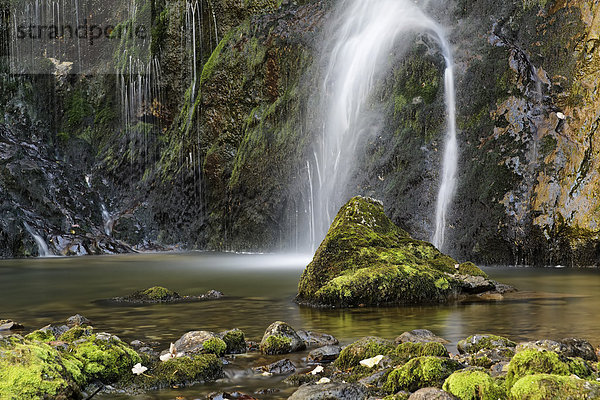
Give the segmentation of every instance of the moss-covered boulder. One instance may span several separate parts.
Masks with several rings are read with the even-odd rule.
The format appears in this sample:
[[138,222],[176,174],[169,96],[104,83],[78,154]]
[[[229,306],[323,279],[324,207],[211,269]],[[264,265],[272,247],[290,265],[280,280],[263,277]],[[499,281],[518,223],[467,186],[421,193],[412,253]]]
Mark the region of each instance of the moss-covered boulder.
[[455,372],[447,378],[443,385],[443,389],[461,400],[494,400],[505,399],[506,395],[504,387],[496,383],[490,375],[482,371],[476,370],[463,370]]
[[512,386],[509,392],[509,400],[550,400],[557,399],[584,400],[600,399],[600,383],[581,379],[573,376],[565,376],[546,374],[536,374],[521,378]]
[[276,321],[267,328],[260,343],[260,350],[265,354],[285,354],[297,351],[303,350],[307,347],[304,342],[290,325],[281,321]]
[[517,345],[518,344],[509,339],[501,336],[489,334],[476,334],[458,342],[456,347],[461,354],[474,354],[484,349],[489,350],[503,348],[508,348],[514,350]]
[[172,358],[164,362],[160,361],[151,364],[147,372],[135,378],[132,382],[131,387],[139,387],[147,390],[154,389],[161,389],[175,386],[188,385],[201,382],[213,381],[222,377],[223,373],[222,362],[215,354],[202,354]]
[[223,297],[223,293],[216,290],[210,290],[204,294],[198,295],[181,295],[176,292],[161,286],[156,286],[137,291],[129,295],[122,297],[115,297],[105,301],[121,303],[140,304],[171,303],[193,302],[218,299]]
[[[301,305],[347,307],[361,305],[373,305],[431,303],[445,302],[458,297],[464,284],[455,268],[458,263],[450,257],[441,253],[432,244],[411,238],[408,233],[397,226],[385,215],[382,203],[376,200],[359,196],[353,198],[341,208],[314,257],[301,276],[297,300]],[[479,276],[486,275],[474,265],[463,269],[462,273]]]
[[62,359],[60,354],[57,350],[45,343],[13,336],[7,339],[0,340],[0,399],[7,399],[78,399],[82,396],[78,386],[73,376],[81,376],[82,372],[76,363]]
[[237,328],[219,333],[219,337],[223,340],[226,345],[226,354],[238,354],[246,352],[247,348],[244,332]]
[[540,374],[567,375],[573,374],[580,378],[589,378],[593,372],[591,367],[582,358],[568,358],[549,351],[540,351],[530,349],[519,352],[515,355],[509,363],[508,372],[506,379],[506,385],[510,388],[520,379],[528,375]]
[[397,346],[393,354],[398,361],[405,362],[415,357],[428,356],[449,357],[449,353],[443,344],[435,342],[423,343],[404,342]]
[[404,365],[393,370],[388,376],[383,388],[386,392],[391,394],[402,390],[415,391],[421,388],[430,387],[441,387],[447,377],[457,370],[461,369],[463,365],[457,361],[446,357],[423,356],[412,359]]
[[227,347],[227,343],[216,334],[209,331],[190,331],[181,336],[174,344],[177,352],[187,355],[204,354],[214,354],[220,357],[226,353]]
[[392,341],[376,337],[365,337],[345,347],[340,353],[334,364],[338,369],[345,370],[358,366],[361,360],[367,359],[379,355],[387,355],[391,353],[396,349]]

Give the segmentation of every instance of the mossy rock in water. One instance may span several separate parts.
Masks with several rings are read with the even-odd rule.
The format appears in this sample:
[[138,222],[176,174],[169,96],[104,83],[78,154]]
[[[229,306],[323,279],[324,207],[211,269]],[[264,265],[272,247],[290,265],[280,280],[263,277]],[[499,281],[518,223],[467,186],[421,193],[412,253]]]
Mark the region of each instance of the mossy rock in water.
[[[460,279],[454,276],[456,261],[450,257],[441,253],[430,243],[413,239],[403,230],[397,226],[385,215],[382,203],[376,200],[359,196],[353,198],[341,208],[310,264],[305,269],[300,280],[297,299],[298,303],[316,306],[350,307],[360,305],[375,305],[430,303],[445,302],[458,296],[461,290]],[[465,269],[470,275],[483,275],[477,267]]]
[[435,342],[421,343],[406,342],[397,346],[394,352],[394,357],[401,362],[406,362],[415,357],[428,356],[449,357],[449,354],[445,346],[440,343]]
[[379,355],[388,355],[394,351],[394,344],[392,341],[376,337],[365,337],[347,346],[341,351],[339,356],[334,363],[336,367],[342,370],[346,370],[358,366],[361,360],[367,359]]
[[568,358],[549,351],[539,351],[531,349],[522,351],[516,354],[511,360],[508,367],[508,373],[506,377],[506,385],[509,389],[519,380],[528,375],[540,374],[569,375],[573,374],[581,378],[589,378],[593,372],[591,367],[582,358]]
[[466,275],[479,276],[486,278],[489,276],[472,262],[466,262],[459,265],[458,273]]
[[226,345],[226,354],[236,354],[245,353],[247,349],[244,332],[239,329],[233,329],[219,334],[219,335]]
[[173,358],[163,362],[158,362],[151,366],[146,374],[135,378],[133,382],[135,387],[141,387],[147,389],[159,389],[171,387],[175,385],[190,385],[199,382],[213,381],[222,377],[223,373],[222,363],[216,355],[212,354],[201,354],[203,355],[187,356]]
[[293,328],[287,323],[280,321],[276,321],[267,328],[260,343],[260,350],[265,354],[273,355],[278,354],[285,354],[306,349],[306,345]]
[[98,379],[104,382],[114,382],[119,380],[123,376],[127,374],[131,374],[131,368],[137,363],[141,362],[140,356],[126,344],[117,337],[106,333],[98,333],[85,338],[74,341],[69,350],[68,354],[81,362],[84,375],[90,379]]
[[563,376],[548,374],[537,374],[524,377],[515,382],[509,391],[508,398],[511,400],[551,400],[558,399],[583,400],[600,399],[600,383],[591,381],[584,380],[574,376]]
[[64,361],[57,350],[46,344],[38,341],[30,341],[15,337],[0,340],[0,399],[69,399],[82,397],[80,391],[74,379],[73,374],[81,375],[81,372],[76,365],[68,361]]
[[395,369],[388,375],[383,389],[388,393],[395,393],[401,390],[415,391],[421,388],[430,387],[441,387],[447,377],[457,370],[463,368],[462,364],[455,360],[444,357],[425,356],[412,359],[402,366]]
[[157,286],[136,292],[131,295],[124,298],[129,301],[151,301],[155,302],[168,301],[181,298],[181,297],[178,293],[161,286]]
[[474,354],[483,349],[492,350],[490,349],[509,348],[514,349],[518,344],[509,339],[501,336],[489,334],[476,334],[458,342],[457,347],[458,351],[462,354],[466,353],[470,354]]
[[443,385],[443,389],[461,400],[491,400],[506,399],[506,393],[504,387],[496,383],[492,377],[483,371],[473,370],[456,371],[447,378]]

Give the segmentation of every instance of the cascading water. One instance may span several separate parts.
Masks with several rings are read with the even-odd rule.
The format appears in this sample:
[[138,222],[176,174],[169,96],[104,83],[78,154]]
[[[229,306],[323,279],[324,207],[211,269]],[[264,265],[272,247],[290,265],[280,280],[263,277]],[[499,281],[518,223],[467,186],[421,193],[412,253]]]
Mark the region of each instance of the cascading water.
[[355,167],[355,151],[360,139],[370,128],[361,123],[364,119],[364,109],[377,77],[392,48],[405,41],[412,44],[415,33],[423,32],[431,35],[440,44],[446,63],[445,81],[448,125],[447,142],[443,163],[442,182],[436,216],[436,237],[440,237],[437,246],[443,245],[443,232],[445,228],[445,216],[454,190],[457,150],[456,144],[453,65],[451,50],[441,26],[428,16],[415,4],[408,0],[343,0],[340,6],[340,21],[325,47],[329,60],[322,91],[322,104],[327,114],[320,139],[314,148],[314,158],[310,163],[314,168],[309,168],[311,192],[308,196],[310,205],[309,228],[310,241],[313,250],[324,236],[343,200],[342,195],[347,185],[348,179]]
[[23,224],[28,233],[32,236],[36,243],[38,247],[39,256],[42,257],[48,257],[53,255],[51,251],[49,250],[48,246],[42,237],[35,232],[27,222],[23,222]]

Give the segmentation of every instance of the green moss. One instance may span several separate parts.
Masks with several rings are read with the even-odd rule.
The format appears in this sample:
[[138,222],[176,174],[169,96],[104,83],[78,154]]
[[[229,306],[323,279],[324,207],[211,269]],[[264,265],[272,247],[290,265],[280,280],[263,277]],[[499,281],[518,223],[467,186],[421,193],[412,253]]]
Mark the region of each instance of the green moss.
[[560,356],[553,352],[529,349],[519,352],[510,360],[506,382],[507,387],[511,387],[516,381],[527,375],[540,374],[568,375],[575,374],[581,378],[588,378],[593,372],[586,362],[580,359],[571,359]]
[[233,35],[236,30],[232,30],[225,35],[225,36],[219,43],[203,67],[200,79],[200,86],[202,86],[205,82],[211,78],[214,73],[215,68],[218,64],[220,55],[223,49],[228,42],[232,39]]
[[548,400],[559,399],[580,400],[600,397],[600,383],[580,379],[570,376],[563,376],[547,374],[537,374],[524,377],[515,382],[511,388],[509,394],[510,400]]
[[90,336],[93,332],[93,327],[87,327],[75,326],[60,336],[59,339],[66,342],[72,342],[85,336]]
[[285,354],[291,352],[292,339],[281,335],[271,335],[266,339],[264,344],[261,348],[261,351],[265,354]]
[[457,271],[461,274],[477,276],[481,276],[488,279],[488,275],[484,272],[472,262],[466,262],[459,265],[459,271]]
[[213,354],[204,354],[191,357],[180,357],[157,363],[152,366],[144,375],[136,377],[134,383],[144,388],[164,388],[182,385],[189,385],[198,382],[213,381],[223,376],[222,362]]
[[141,361],[140,356],[132,349],[123,342],[113,336],[106,334],[99,335],[94,334],[81,343],[77,343],[70,351],[73,356],[82,362],[83,366],[83,371],[86,376],[93,379],[98,379],[105,382],[117,381],[122,376],[131,373],[131,369],[133,365]]
[[508,347],[515,348],[517,344],[509,339],[501,336],[485,334],[486,335],[473,335],[463,340],[459,341],[457,345],[458,349],[461,353],[465,353],[474,354],[483,349],[492,349]]
[[175,292],[163,287],[156,286],[147,289],[141,292],[141,295],[149,299],[154,300],[164,300],[175,296]]
[[222,338],[227,347],[225,352],[229,354],[242,353],[246,351],[246,344],[244,332],[238,329],[234,329],[226,332],[225,333]]
[[394,351],[394,355],[397,360],[404,362],[416,357],[427,356],[431,356],[448,357],[449,355],[444,345],[435,342],[425,343],[418,343],[406,342],[397,346]]
[[92,108],[81,90],[75,90],[72,94],[66,101],[65,108],[66,109],[65,114],[67,127],[73,130],[79,129],[83,123],[85,118],[87,118],[92,112]]
[[207,340],[203,343],[203,348],[204,352],[214,354],[219,357],[223,356],[225,353],[227,348],[227,344],[221,339],[216,337],[214,337]]
[[445,379],[458,369],[462,368],[462,365],[458,362],[449,358],[443,357],[424,356],[411,359],[404,365],[393,370],[388,376],[383,388],[388,393],[395,393],[401,390],[415,391],[421,388],[435,386],[440,388]]
[[346,370],[358,366],[361,360],[366,359],[380,355],[388,355],[394,351],[394,346],[391,341],[377,337],[365,337],[347,346],[341,351],[339,356],[334,363],[336,367],[342,370]]
[[23,341],[19,342],[4,342],[0,344],[0,399],[30,399],[63,398],[77,397],[78,390],[72,381],[71,373],[80,375],[75,365],[70,364],[68,369],[59,356],[59,352],[47,345],[39,342]]
[[34,341],[47,342],[55,340],[55,336],[54,335],[50,329],[42,329],[31,332],[24,337],[28,340]]
[[489,374],[481,371],[470,371],[458,371],[449,376],[444,383],[443,389],[452,394],[461,400],[497,400],[506,398],[506,394],[504,388],[496,384]]

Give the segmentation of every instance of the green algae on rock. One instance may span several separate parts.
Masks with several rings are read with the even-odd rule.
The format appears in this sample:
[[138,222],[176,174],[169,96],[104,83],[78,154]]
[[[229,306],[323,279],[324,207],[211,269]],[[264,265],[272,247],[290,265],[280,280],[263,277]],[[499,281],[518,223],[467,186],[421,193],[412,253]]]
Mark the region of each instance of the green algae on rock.
[[574,376],[564,376],[549,374],[536,374],[521,378],[513,385],[509,392],[509,399],[514,400],[544,400],[557,399],[585,400],[600,399],[600,383],[591,381],[584,380]]
[[344,370],[357,366],[361,360],[377,356],[378,355],[388,355],[394,351],[394,345],[392,341],[376,337],[365,337],[345,347],[340,353],[334,364],[338,368]]
[[404,365],[393,370],[388,376],[383,388],[388,393],[392,394],[402,390],[414,391],[420,388],[432,386],[441,387],[447,377],[464,366],[461,363],[455,360],[446,357],[424,356],[412,359]]
[[456,299],[463,293],[476,293],[472,283],[465,281],[475,276],[484,287],[494,289],[495,283],[484,278],[485,273],[472,264],[464,265],[457,275],[455,266],[459,265],[455,260],[437,250],[432,244],[411,238],[409,234],[396,225],[385,215],[382,203],[376,200],[357,196],[348,201],[340,210],[314,257],[301,276],[296,300],[301,304],[313,306],[348,307],[363,305],[373,306],[399,304],[438,303]]

